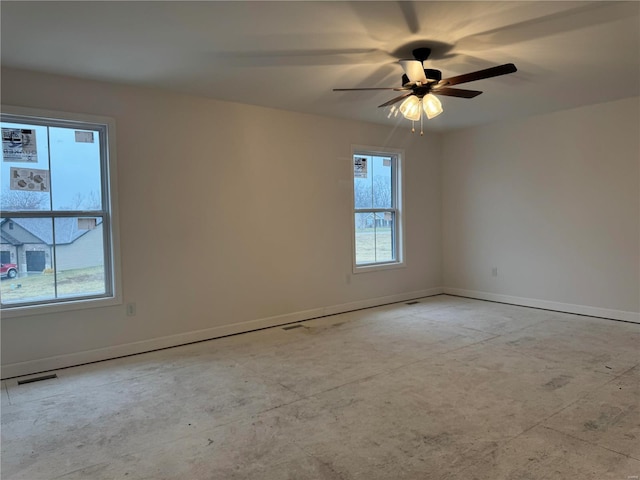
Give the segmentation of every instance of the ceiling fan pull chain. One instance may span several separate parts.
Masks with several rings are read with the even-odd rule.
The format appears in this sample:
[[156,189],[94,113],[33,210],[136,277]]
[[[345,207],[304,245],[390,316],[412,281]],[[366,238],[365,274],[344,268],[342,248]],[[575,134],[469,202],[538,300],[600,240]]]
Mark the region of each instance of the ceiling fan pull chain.
[[421,127],[420,136],[422,136],[424,135],[423,128],[423,116],[421,111],[420,118],[420,125]]
[[415,121],[412,120],[412,128],[411,132],[414,133],[415,133]]

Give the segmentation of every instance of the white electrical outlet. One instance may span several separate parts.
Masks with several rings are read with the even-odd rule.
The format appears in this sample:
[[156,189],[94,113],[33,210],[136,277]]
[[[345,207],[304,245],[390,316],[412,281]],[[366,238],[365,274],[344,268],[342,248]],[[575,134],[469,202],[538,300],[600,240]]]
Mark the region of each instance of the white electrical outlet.
[[497,277],[498,275],[498,268],[496,267],[492,267],[492,268],[491,272],[493,277]]
[[127,316],[135,316],[136,314],[136,304],[134,303],[130,303],[126,305],[126,308]]

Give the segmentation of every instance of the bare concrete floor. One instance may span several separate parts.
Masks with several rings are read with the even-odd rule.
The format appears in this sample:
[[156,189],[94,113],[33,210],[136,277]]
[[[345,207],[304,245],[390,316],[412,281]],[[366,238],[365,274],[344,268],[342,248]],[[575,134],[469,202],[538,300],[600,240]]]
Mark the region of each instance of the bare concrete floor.
[[15,378],[2,383],[2,479],[266,479],[463,479],[467,480],[532,479],[628,480],[640,476],[640,325],[444,296],[425,298],[413,306],[402,303],[303,322],[302,327],[286,330],[277,328],[60,371],[55,379],[19,386]]

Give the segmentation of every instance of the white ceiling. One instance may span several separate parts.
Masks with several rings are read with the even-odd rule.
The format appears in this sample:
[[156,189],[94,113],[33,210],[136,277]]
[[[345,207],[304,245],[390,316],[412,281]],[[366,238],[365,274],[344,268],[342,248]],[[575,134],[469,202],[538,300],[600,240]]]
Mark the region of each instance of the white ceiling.
[[197,2],[175,1],[153,2],[25,2],[1,1],[1,65],[18,68],[169,89],[214,98],[316,114],[381,123],[408,122],[403,119],[387,119],[385,109],[376,108],[398,92],[332,92],[332,88],[400,86],[402,69],[397,60],[410,58],[414,46],[430,46],[434,51],[424,67],[440,69],[446,77],[511,62],[519,68],[517,73],[457,86],[485,91],[475,99],[441,97],[445,112],[424,127],[439,130],[456,128],[640,95],[640,2],[507,2],[346,2],[334,1],[312,2]]

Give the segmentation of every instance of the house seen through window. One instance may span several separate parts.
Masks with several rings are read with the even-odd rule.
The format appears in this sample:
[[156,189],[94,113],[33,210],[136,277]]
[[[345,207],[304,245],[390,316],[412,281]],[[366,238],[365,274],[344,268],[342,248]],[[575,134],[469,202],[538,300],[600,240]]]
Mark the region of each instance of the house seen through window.
[[114,296],[111,219],[111,205],[108,176],[108,125],[67,120],[2,114],[2,154],[0,188],[0,255],[1,265],[0,298],[3,309],[110,297]]
[[378,153],[364,151],[354,151],[353,160],[354,248],[354,272],[364,267],[395,266],[402,264],[402,245],[400,187],[400,153]]

